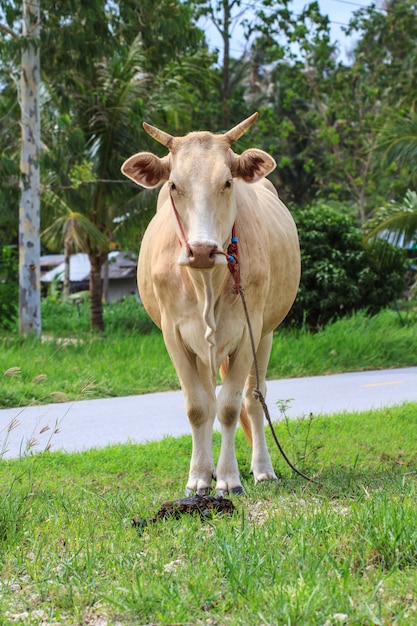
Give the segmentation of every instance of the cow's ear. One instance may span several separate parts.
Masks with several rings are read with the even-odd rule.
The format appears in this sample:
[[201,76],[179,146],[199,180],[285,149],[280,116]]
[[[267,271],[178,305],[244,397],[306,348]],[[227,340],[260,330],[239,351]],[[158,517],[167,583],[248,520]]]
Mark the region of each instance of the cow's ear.
[[143,152],[132,156],[124,162],[121,168],[122,173],[136,183],[146,188],[154,188],[169,178],[170,169],[169,162],[169,155],[160,158],[151,153]]
[[264,151],[257,149],[249,149],[240,154],[242,155],[233,154],[232,167],[232,175],[235,177],[242,178],[245,182],[252,183],[266,176],[276,167],[276,163],[274,159]]

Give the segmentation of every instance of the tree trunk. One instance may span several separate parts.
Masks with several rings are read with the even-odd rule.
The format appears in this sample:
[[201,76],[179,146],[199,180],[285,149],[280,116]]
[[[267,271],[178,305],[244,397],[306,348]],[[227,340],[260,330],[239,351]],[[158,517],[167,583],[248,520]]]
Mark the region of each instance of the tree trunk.
[[21,113],[21,150],[20,171],[21,197],[19,211],[19,327],[20,333],[27,337],[33,331],[39,337],[41,333],[41,316],[40,261],[40,171],[39,166],[40,144],[40,104],[39,100],[40,80],[40,61],[39,48],[40,26],[40,10],[39,1],[23,0],[23,39],[24,37],[20,85]]
[[109,275],[109,264],[108,255],[107,253],[104,263],[103,262],[104,271],[102,287],[102,301],[105,303],[109,302],[108,301],[108,297]]
[[89,255],[91,267],[90,274],[90,324],[91,330],[104,331],[104,325],[102,305],[102,290],[101,269],[105,255]]

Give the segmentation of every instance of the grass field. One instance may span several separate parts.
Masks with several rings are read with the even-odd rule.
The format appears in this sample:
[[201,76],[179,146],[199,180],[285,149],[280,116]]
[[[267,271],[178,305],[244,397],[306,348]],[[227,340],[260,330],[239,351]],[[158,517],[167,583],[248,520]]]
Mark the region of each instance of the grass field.
[[[106,334],[94,335],[89,332],[88,305],[77,306],[47,301],[43,302],[43,342],[31,338],[25,341],[12,332],[0,333],[0,373],[8,373],[0,378],[0,407],[13,407],[54,401],[128,395],[179,388],[178,380],[165,348],[161,334],[152,324],[133,297],[123,303],[105,307]],[[317,333],[300,330],[279,329],[275,335],[268,374],[268,378],[280,378],[402,366],[417,365],[417,335],[415,331],[416,311],[403,312],[401,319],[395,311],[386,310],[373,317],[360,313],[333,323]]]
[[[255,486],[249,473],[250,451],[240,431],[237,437],[237,453],[246,494],[234,500],[236,511],[232,517],[216,515],[204,521],[192,516],[162,520],[140,532],[131,526],[132,516],[152,516],[164,501],[181,497],[187,474],[191,443],[189,436],[142,445],[127,445],[73,455],[46,453],[1,463],[0,518],[0,624],[53,625],[133,626],[154,624],[331,626],[340,624],[409,626],[417,623],[417,530],[415,508],[417,492],[417,450],[414,437],[417,427],[417,404],[360,414],[345,414],[328,418],[314,416],[293,422],[284,420],[278,427],[279,437],[292,460],[319,481],[312,485],[290,473],[267,436],[279,481]],[[217,456],[220,437],[216,434],[213,442]]]

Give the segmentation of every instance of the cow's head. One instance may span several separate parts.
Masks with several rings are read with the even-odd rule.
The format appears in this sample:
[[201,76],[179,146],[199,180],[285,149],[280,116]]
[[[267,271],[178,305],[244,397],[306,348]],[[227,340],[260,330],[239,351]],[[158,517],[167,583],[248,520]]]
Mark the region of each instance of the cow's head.
[[148,124],[143,124],[147,133],[169,149],[169,154],[162,158],[148,152],[138,153],[126,160],[122,167],[122,172],[136,183],[149,189],[167,181],[172,202],[178,215],[175,226],[179,238],[183,243],[178,263],[201,269],[213,267],[216,263],[225,263],[225,257],[218,253],[225,250],[230,239],[232,227],[236,217],[236,205],[233,187],[235,178],[239,178],[248,183],[256,182],[271,172],[275,167],[275,160],[263,151],[258,149],[249,149],[238,155],[231,150],[230,145],[244,134],[257,118],[257,112],[221,136],[208,132],[193,132],[183,137],[174,137]]

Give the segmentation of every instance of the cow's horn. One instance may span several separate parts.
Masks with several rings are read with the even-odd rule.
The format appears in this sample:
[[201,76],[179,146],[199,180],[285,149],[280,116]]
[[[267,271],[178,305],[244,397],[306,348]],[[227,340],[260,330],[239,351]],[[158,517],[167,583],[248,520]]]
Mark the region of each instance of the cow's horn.
[[258,116],[257,111],[255,113],[230,130],[224,134],[224,137],[229,144],[231,144],[240,138],[250,127],[254,123]]
[[171,144],[173,140],[173,136],[143,121],[143,127],[146,132],[157,141],[168,148],[170,148]]

